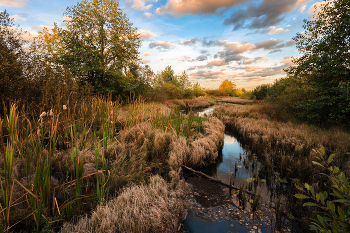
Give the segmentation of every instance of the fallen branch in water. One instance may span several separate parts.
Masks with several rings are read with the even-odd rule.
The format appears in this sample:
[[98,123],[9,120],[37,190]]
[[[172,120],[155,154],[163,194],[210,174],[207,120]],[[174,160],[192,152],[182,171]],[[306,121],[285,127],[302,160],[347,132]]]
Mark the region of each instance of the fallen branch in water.
[[[239,190],[241,189],[236,187],[235,187],[228,184],[224,183],[223,182],[219,180],[209,176],[203,173],[204,172],[197,171],[193,169],[186,166],[182,166],[186,169],[194,173],[204,177],[210,180],[211,181],[215,182],[222,185],[232,189]],[[251,195],[255,195],[254,193],[247,191],[244,192]]]

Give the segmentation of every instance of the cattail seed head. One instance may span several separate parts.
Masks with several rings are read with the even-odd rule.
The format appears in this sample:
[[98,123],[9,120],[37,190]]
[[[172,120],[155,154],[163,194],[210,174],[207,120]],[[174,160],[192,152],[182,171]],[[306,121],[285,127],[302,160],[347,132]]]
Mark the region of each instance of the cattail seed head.
[[39,117],[41,118],[41,119],[47,115],[45,111],[44,112],[43,111]]

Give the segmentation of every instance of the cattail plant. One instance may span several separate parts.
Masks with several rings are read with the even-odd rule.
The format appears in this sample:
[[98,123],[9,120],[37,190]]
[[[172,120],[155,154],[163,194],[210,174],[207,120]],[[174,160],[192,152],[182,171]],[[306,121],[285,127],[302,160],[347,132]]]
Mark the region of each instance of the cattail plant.
[[9,226],[10,222],[10,212],[11,206],[12,196],[14,185],[14,181],[12,180],[13,160],[14,154],[16,150],[16,145],[18,141],[18,114],[16,110],[16,106],[12,105],[10,109],[10,114],[7,118],[7,129],[9,133],[7,140],[6,147],[4,141],[4,137],[2,132],[3,126],[3,121],[0,116],[0,134],[2,146],[2,151],[4,158],[4,178],[5,184],[0,180],[1,187],[1,191],[3,199],[3,205],[0,205],[2,214],[4,219],[4,226],[6,230]]

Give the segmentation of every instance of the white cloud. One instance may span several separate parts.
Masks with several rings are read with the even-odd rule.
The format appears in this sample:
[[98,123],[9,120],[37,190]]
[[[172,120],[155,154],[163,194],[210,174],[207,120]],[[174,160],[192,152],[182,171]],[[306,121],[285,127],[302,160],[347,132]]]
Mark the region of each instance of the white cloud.
[[304,6],[300,7],[298,11],[301,13],[303,13],[305,11],[306,7],[306,5],[302,5]]
[[0,6],[16,7],[18,8],[26,6],[28,2],[28,0],[1,0],[0,2]]
[[171,49],[176,47],[177,46],[169,42],[158,41],[160,42],[153,42],[149,44],[149,48],[167,49]]
[[138,32],[141,38],[144,39],[148,39],[155,36],[157,35],[155,34],[150,31],[142,29],[139,29]]
[[147,2],[151,2],[153,0],[127,0],[127,4],[128,3],[132,2],[132,4],[131,8],[139,11],[145,11],[150,9],[153,5],[151,4],[146,5]]
[[17,14],[9,17],[11,18],[15,21],[19,20],[26,21],[28,20],[25,18],[23,18],[19,16]]
[[207,62],[208,66],[220,66],[227,65],[227,61],[226,63],[225,59],[221,59],[219,60],[215,60],[209,61]]
[[142,62],[145,63],[150,63],[151,61],[151,60],[146,58],[142,58]]
[[269,34],[277,34],[284,33],[290,31],[289,29],[277,28],[275,26],[271,26],[269,29],[268,35]]
[[232,6],[240,4],[249,1],[247,0],[169,0],[165,5],[161,7],[156,9],[156,14],[172,14],[178,16],[194,14],[194,15],[207,14],[216,13],[220,9],[226,10],[232,7]]
[[151,54],[151,52],[144,52],[143,55],[146,56],[150,56]]
[[143,18],[150,19],[153,15],[153,14],[149,12],[146,12],[142,14],[141,17]]

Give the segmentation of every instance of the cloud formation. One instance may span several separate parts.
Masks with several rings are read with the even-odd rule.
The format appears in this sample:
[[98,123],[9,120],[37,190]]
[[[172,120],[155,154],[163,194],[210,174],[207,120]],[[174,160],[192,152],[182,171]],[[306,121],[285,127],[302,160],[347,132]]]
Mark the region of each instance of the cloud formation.
[[279,39],[270,38],[272,39],[262,41],[255,43],[255,49],[273,50],[281,49],[281,48],[293,46],[295,45],[295,41],[291,40],[286,41],[285,43]]
[[275,34],[280,34],[290,31],[289,29],[277,28],[274,26],[270,26],[269,28],[256,30],[256,31],[246,34],[246,36],[257,34],[270,34],[268,35]]
[[250,0],[169,0],[165,5],[161,7],[156,9],[156,14],[169,14],[174,15],[178,17],[185,15],[194,15],[211,14],[215,13],[220,10],[225,10],[229,9],[234,6],[248,1]]
[[16,14],[16,15],[11,16],[9,17],[15,21],[19,20],[26,21],[28,20],[25,18],[23,18]]
[[151,4],[146,5],[147,2],[151,2],[153,0],[127,0],[125,1],[129,4],[133,4],[131,6],[132,9],[140,11],[145,11],[150,9],[153,5]]
[[10,7],[14,7],[18,8],[26,6],[28,4],[28,0],[1,0],[0,2],[0,6]]
[[196,44],[196,42],[197,42],[201,40],[201,38],[195,38],[190,40],[186,40],[180,44],[183,44],[181,45],[192,46]]
[[189,73],[189,77],[193,79],[210,79],[215,80],[213,79],[218,79],[223,76],[225,76],[228,74],[224,71],[206,71],[200,70],[196,72]]
[[247,59],[243,60],[240,64],[247,65],[254,64],[252,63],[266,62],[270,60],[268,57],[264,56],[258,56],[260,57],[256,57],[251,59]]
[[150,56],[151,54],[151,52],[144,52],[143,55],[146,56]]
[[155,36],[157,35],[155,34],[150,31],[142,29],[140,29],[139,28],[138,33],[142,39],[148,39]]
[[227,64],[228,63],[224,60],[226,59],[222,59],[218,60],[214,60],[210,61],[207,62],[207,66],[222,66]]
[[[300,6],[305,4],[311,0],[265,0],[259,5],[251,5],[246,9],[233,12],[232,15],[224,20],[224,25],[234,25],[233,30],[237,30],[241,28],[259,29],[267,27],[276,25],[282,22],[286,14],[292,12]],[[248,22],[248,25],[245,23]]]
[[146,19],[150,19],[153,15],[153,14],[149,12],[146,12],[142,14],[141,17]]
[[158,42],[153,42],[149,44],[149,48],[156,48],[160,50],[168,50],[176,47],[177,46],[169,42],[164,42],[160,41]]
[[203,55],[199,55],[196,59],[196,61],[203,61],[207,60],[207,55],[205,54],[201,54]]

